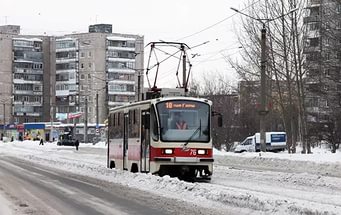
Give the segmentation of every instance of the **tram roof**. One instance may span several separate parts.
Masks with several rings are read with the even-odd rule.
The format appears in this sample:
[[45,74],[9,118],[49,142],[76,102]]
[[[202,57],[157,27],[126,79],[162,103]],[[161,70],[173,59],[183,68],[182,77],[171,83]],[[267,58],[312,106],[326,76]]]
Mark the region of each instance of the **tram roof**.
[[164,101],[175,100],[186,100],[203,102],[212,105],[212,102],[208,99],[204,98],[188,97],[180,96],[176,96],[178,97],[162,97],[146,100],[131,102],[128,104],[112,108],[111,108],[109,112],[116,111],[114,110],[119,110],[131,107],[140,105],[156,103]]

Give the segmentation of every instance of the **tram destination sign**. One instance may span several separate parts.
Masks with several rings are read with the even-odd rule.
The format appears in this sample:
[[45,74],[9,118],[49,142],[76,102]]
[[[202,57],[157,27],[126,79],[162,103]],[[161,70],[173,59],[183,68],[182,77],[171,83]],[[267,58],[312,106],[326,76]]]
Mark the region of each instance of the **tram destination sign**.
[[165,105],[166,108],[169,109],[192,109],[196,108],[196,104],[191,102],[166,102]]

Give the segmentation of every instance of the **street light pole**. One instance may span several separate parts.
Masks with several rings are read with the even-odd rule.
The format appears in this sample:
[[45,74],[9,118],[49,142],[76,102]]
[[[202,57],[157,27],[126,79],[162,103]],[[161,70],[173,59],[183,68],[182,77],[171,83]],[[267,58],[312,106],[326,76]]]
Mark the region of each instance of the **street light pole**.
[[96,93],[96,128],[99,124],[99,95],[97,90]]
[[266,108],[266,93],[267,89],[266,76],[266,63],[267,59],[266,54],[266,23],[273,21],[279,18],[281,18],[298,10],[298,8],[293,9],[291,10],[287,13],[272,19],[263,19],[255,18],[236,9],[231,7],[230,9],[245,16],[257,21],[261,22],[262,26],[261,33],[261,70],[260,91],[260,108],[259,112],[260,122],[260,150],[263,152],[267,151],[266,150],[266,146],[265,127],[266,129],[265,121],[265,117],[269,111]]
[[3,103],[3,133],[2,137],[5,137],[5,125],[6,127],[5,118],[5,100]]
[[87,143],[88,141],[87,135],[88,133],[88,100],[86,95],[85,100],[85,114],[84,118],[85,116],[84,123],[84,143]]

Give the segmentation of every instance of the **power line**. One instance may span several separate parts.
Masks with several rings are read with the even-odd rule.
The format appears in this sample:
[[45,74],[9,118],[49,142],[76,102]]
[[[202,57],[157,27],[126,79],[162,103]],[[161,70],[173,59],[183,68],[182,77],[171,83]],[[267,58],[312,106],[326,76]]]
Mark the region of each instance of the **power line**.
[[[184,37],[180,38],[175,41],[178,41],[183,40],[196,35],[201,33],[218,25],[233,17],[233,16],[237,14],[238,13],[235,13],[225,18],[224,19],[217,22],[201,30]],[[243,11],[247,9],[260,1],[261,0],[258,0],[256,1],[244,8],[238,11]]]

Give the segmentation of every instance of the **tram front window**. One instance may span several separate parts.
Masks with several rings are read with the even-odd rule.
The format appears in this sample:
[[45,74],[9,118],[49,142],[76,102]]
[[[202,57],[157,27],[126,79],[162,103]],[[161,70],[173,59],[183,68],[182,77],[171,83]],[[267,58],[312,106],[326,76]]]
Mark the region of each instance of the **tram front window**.
[[190,140],[190,142],[207,142],[210,140],[209,127],[209,120],[210,114],[209,105],[201,102],[182,100],[177,100],[173,101],[169,101],[158,103],[157,106],[160,121],[161,135],[161,141],[176,141],[181,142]]

